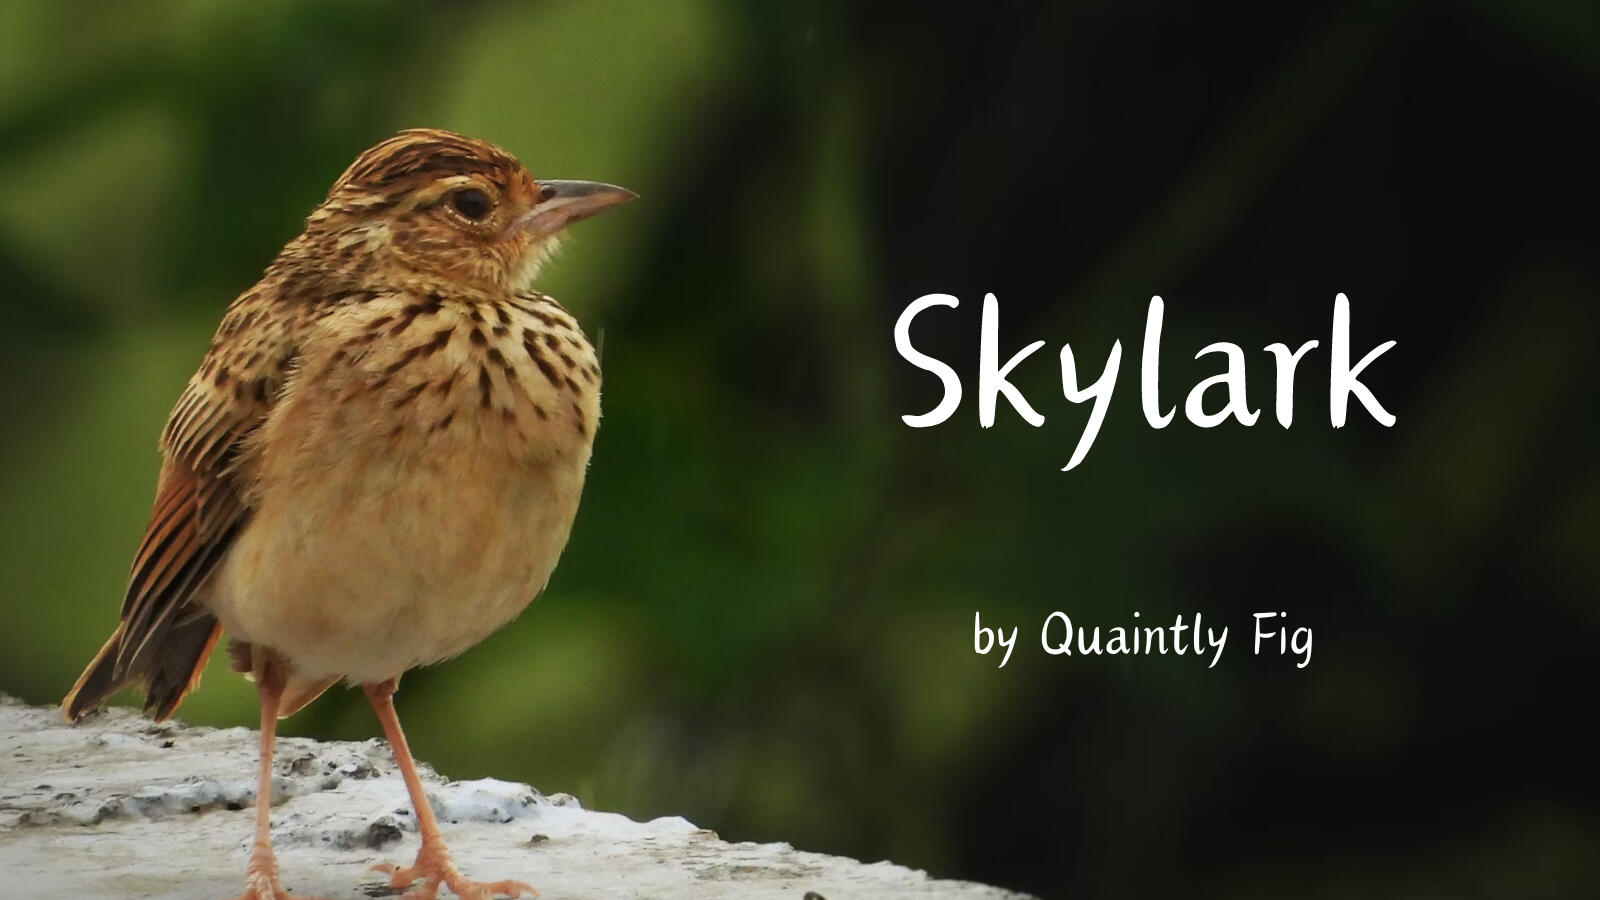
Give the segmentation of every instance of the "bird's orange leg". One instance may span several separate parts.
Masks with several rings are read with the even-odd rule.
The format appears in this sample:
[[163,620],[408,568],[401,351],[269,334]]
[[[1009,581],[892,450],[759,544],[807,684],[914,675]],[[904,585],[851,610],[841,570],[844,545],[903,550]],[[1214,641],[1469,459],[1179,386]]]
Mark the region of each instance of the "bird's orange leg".
[[270,842],[270,813],[275,730],[285,679],[282,672],[274,665],[263,663],[255,671],[261,713],[258,758],[258,786],[256,800],[255,839],[247,871],[247,887],[238,900],[295,900],[281,885],[276,858]]
[[512,898],[537,895],[537,891],[525,883],[512,880],[477,882],[466,879],[456,870],[425,794],[392,702],[397,683],[392,680],[364,685],[365,692],[381,724],[403,777],[416,815],[422,844],[414,864],[406,867],[385,863],[374,866],[375,870],[389,874],[391,887],[402,888],[422,878],[422,885],[407,892],[401,900],[435,900],[441,882],[463,900],[485,900],[502,895]]

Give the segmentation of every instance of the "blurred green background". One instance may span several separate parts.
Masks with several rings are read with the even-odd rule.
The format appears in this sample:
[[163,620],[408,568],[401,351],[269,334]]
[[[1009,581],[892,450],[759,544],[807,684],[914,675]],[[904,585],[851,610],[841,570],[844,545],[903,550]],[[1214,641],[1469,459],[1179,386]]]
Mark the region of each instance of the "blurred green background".
[[[458,661],[407,676],[398,703],[418,754],[450,776],[513,778],[639,817],[682,815],[731,839],[776,840],[1059,896],[1584,897],[1600,880],[1600,803],[1589,739],[1600,576],[1594,159],[1600,158],[1600,13],[1585,3],[1256,4],[1227,11],[1179,2],[964,6],[654,0],[585,3],[41,2],[0,4],[0,604],[0,691],[54,703],[110,630],[154,486],[157,432],[228,301],[252,282],[355,153],[402,126],[441,126],[501,143],[540,177],[604,179],[636,189],[644,200],[581,227],[539,285],[572,307],[604,347],[605,419],[572,543],[547,593],[516,622]],[[1258,426],[1151,430],[1138,411],[1135,356],[1150,295],[1166,297],[1164,389],[1174,400],[1213,369],[1193,351],[1223,339],[1247,348]],[[1200,613],[1233,627],[1228,653],[1213,671],[1189,658],[1051,658],[1038,652],[1037,626],[1055,609],[1106,625]],[[1355,405],[1347,428],[1329,428],[1322,393],[1333,294],[1351,295],[1356,351],[1399,340],[1363,377],[1399,422],[1383,430]],[[988,290],[1002,299],[1002,359],[1036,338],[1049,342],[1016,375],[1047,425],[1028,428],[1002,402],[997,426],[980,430],[974,410],[978,308]],[[907,302],[928,291],[959,294],[963,306],[919,317],[915,341],[962,372],[967,401],[944,426],[912,431],[898,417],[933,407],[938,383],[894,355],[890,329]],[[1055,352],[1066,341],[1093,372],[1120,337],[1124,371],[1103,432],[1083,466],[1062,474],[1087,413],[1062,401]],[[254,691],[219,662],[179,714],[195,724],[254,724]],[[350,739],[377,733],[360,694],[337,690],[284,724],[286,733]],[[1266,609],[1317,630],[1310,667],[1247,654],[1250,613]],[[1268,342],[1311,340],[1292,431],[1272,422]],[[971,653],[973,611],[1022,633],[1009,666]]]

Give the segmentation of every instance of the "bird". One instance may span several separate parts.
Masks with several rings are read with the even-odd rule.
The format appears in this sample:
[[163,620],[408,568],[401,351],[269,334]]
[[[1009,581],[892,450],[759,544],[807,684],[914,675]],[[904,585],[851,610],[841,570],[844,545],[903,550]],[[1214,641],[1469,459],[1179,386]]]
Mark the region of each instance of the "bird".
[[569,225],[636,198],[630,190],[601,182],[535,179],[513,155],[487,142],[439,129],[408,129],[367,148],[339,177],[257,282],[228,306],[198,370],[186,384],[160,435],[162,459],[152,511],[134,558],[117,626],[61,704],[71,722],[128,685],[143,687],[145,713],[165,720],[197,684],[208,657],[224,633],[230,667],[255,682],[260,708],[255,830],[242,900],[287,899],[270,839],[269,802],[275,725],[342,680],[361,687],[378,717],[415,811],[422,844],[412,865],[377,865],[410,900],[434,900],[442,884],[466,900],[533,894],[521,881],[473,882],[458,872],[429,805],[392,701],[404,672],[455,657],[512,620],[544,589],[570,536],[599,423],[599,356],[570,311],[531,284]]

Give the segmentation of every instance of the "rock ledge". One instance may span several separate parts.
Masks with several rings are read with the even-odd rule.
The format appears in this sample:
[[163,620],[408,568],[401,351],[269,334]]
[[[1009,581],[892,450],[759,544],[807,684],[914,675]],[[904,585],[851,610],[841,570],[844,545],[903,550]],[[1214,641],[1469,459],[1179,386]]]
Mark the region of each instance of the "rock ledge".
[[[98,897],[210,900],[239,893],[250,840],[254,794],[254,731],[153,723],[125,710],[112,710],[74,727],[65,724],[56,710],[30,707],[0,695],[0,867],[11,892],[35,900]],[[1015,900],[1023,895],[969,883],[929,879],[925,873],[883,862],[871,864],[794,849],[786,844],[729,843],[679,817],[637,822],[617,814],[586,810],[568,794],[545,795],[525,785],[491,779],[451,783],[424,769],[428,791],[459,865],[471,878],[517,878],[534,884],[543,899],[628,897],[763,900],[767,898],[948,898],[952,900]],[[278,739],[272,832],[286,887],[297,893],[339,898],[394,896],[370,866],[380,861],[410,862],[418,839],[403,785],[384,742],[326,743],[300,738]]]

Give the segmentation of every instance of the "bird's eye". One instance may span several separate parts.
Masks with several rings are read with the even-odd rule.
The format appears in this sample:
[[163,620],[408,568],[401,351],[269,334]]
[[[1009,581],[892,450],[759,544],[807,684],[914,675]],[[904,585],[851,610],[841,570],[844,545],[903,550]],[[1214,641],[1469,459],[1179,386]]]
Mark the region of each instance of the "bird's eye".
[[450,204],[455,211],[472,221],[480,221],[488,215],[491,207],[490,198],[481,190],[474,188],[465,188],[454,192],[450,198]]

